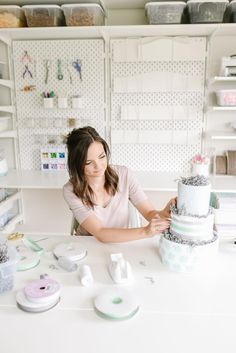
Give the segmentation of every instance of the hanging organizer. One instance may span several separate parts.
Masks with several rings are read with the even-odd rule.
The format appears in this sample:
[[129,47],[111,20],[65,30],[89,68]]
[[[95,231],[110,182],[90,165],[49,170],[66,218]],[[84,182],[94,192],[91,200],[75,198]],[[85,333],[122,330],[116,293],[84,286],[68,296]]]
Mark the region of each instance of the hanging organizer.
[[112,40],[111,45],[111,136],[113,163],[129,165],[133,170],[171,172],[188,172],[190,167],[189,161],[197,152],[201,151],[202,134],[205,72],[206,39],[198,37],[193,38],[175,37],[155,38],[124,39]]
[[[48,40],[14,41],[13,46],[17,113],[21,168],[28,170],[41,170],[41,153],[57,151],[63,151],[64,145],[62,144],[63,136],[76,127],[90,125],[94,126],[101,135],[105,138],[104,81],[104,42],[100,39],[86,40]],[[51,169],[57,170],[50,159],[48,164]],[[42,97],[43,92],[48,93],[50,97]],[[26,51],[30,59],[23,58]]]

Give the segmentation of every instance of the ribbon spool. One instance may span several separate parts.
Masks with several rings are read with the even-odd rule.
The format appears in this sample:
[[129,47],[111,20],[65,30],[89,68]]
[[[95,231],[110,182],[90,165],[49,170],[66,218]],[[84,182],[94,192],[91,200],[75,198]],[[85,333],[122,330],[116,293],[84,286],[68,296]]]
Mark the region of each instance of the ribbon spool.
[[87,256],[87,251],[79,244],[76,242],[72,242],[68,243],[62,243],[57,245],[53,251],[53,252],[57,259],[58,258],[63,257],[67,258],[72,261],[78,261],[82,259]]
[[95,298],[94,303],[95,310],[98,315],[106,319],[115,321],[118,320],[124,320],[129,319],[137,313],[139,309],[139,305],[136,298],[129,292],[124,290],[118,289],[113,289],[111,290],[107,290],[102,293]]
[[59,303],[60,299],[60,284],[56,281],[51,279],[46,275],[44,275],[38,280],[33,281],[23,288],[23,290],[18,291],[16,295],[16,301],[19,308],[25,311],[30,312],[43,312],[48,310],[52,308]]

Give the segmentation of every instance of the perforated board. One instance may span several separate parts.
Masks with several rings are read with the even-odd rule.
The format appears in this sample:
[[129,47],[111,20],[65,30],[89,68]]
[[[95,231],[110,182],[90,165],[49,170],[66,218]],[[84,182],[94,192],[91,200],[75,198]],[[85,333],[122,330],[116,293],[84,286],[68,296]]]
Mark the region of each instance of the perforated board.
[[[171,53],[172,57],[164,60],[155,58],[159,55],[156,51],[152,53],[149,46],[145,61],[140,53],[140,47],[135,48],[137,40],[129,39],[128,45],[126,39],[112,40],[110,48],[111,52],[111,138],[113,163],[125,164],[136,170],[170,172],[190,172],[190,160],[196,153],[201,152],[203,124],[203,112],[204,96],[206,43],[205,38],[185,38],[186,53],[190,53],[188,59],[184,58],[184,53]],[[177,118],[173,115],[166,119],[159,116],[155,119],[140,119],[138,114],[135,119],[121,119],[121,107],[135,107],[139,106],[160,107],[188,107],[190,113],[186,116]],[[151,79],[150,83],[154,88],[149,89],[148,84],[144,85],[144,79],[141,83],[137,81],[152,73],[154,78],[157,74],[170,77],[177,75],[188,81],[188,87],[177,89],[172,86],[168,89],[164,88],[166,82],[160,82],[156,89]],[[162,133],[170,132],[170,140],[159,143],[158,137]],[[114,88],[115,84],[118,80],[120,85],[118,90]],[[194,46],[198,51],[194,60]],[[153,142],[154,131],[157,135],[157,139]],[[196,89],[196,81],[200,81],[200,86]],[[135,79],[137,83],[137,91],[135,91]],[[191,115],[191,107],[196,113]],[[164,56],[160,46],[160,55]],[[199,52],[199,44],[203,50]],[[118,49],[123,50],[123,55]],[[174,44],[175,38],[171,38]]]
[[[104,85],[104,42],[100,39],[90,39],[88,40],[44,40],[22,41],[13,41],[14,70],[16,94],[17,118],[21,165],[22,169],[31,170],[40,169],[40,148],[49,148],[53,146],[61,146],[64,137],[74,126],[79,127],[90,125],[94,126],[101,135],[105,138],[105,132]],[[43,105],[43,100],[42,93],[52,91],[57,95],[68,97],[68,108],[64,109],[58,109],[57,97],[54,100],[54,109],[45,109]],[[72,109],[71,97],[80,95],[82,99],[82,108],[76,109]],[[82,81],[80,78],[79,71],[72,65],[77,59],[81,61],[81,67]],[[45,82],[46,78],[47,62],[49,62],[48,83]],[[35,86],[35,89],[31,91],[23,91],[28,86]],[[61,74],[58,70],[58,60],[61,60]],[[63,75],[63,79],[59,80],[58,73]],[[27,64],[33,78],[26,69]],[[24,56],[26,50],[29,58]],[[72,80],[71,84],[70,75]]]

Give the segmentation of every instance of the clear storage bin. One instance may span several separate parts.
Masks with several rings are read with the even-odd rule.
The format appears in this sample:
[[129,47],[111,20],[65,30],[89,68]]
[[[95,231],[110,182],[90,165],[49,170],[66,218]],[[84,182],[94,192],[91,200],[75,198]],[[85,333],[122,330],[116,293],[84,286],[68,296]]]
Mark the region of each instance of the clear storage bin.
[[186,6],[185,2],[177,1],[167,1],[165,2],[152,2],[146,3],[145,8],[146,15],[148,19],[149,24],[176,24],[181,23],[181,21],[183,14],[184,9]]
[[234,1],[231,1],[227,9],[229,23],[230,22],[236,23],[236,0],[232,0]]
[[9,257],[8,261],[4,262],[5,263],[0,263],[0,293],[2,293],[10,290],[13,289],[14,285],[14,278],[17,268],[17,263],[19,260],[19,256],[15,248],[16,247],[10,247],[9,245],[8,250],[8,257]]
[[89,4],[66,4],[61,6],[61,7],[64,12],[65,17],[67,26],[97,26],[104,25],[105,16],[102,8],[100,5],[91,3]]
[[218,90],[216,93],[217,100],[217,104],[221,106],[236,106],[236,90]]
[[56,5],[26,5],[21,8],[24,10],[27,22],[28,27],[50,27],[59,26],[64,24],[64,18],[62,10],[61,10],[60,6]]
[[2,5],[0,7],[0,28],[13,28],[22,27],[26,26],[26,23],[24,13],[21,7],[14,5],[10,5],[6,6]]
[[226,9],[229,2],[228,0],[189,0],[187,3],[187,8],[189,16],[190,22],[191,23],[218,23],[223,22],[224,14]]

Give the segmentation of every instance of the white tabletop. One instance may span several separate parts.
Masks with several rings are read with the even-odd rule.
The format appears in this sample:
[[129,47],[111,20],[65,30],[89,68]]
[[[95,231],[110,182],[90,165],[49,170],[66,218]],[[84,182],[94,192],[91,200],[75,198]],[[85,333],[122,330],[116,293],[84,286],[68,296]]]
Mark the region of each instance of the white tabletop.
[[[207,270],[201,274],[183,274],[171,272],[163,266],[160,260],[158,250],[158,236],[151,239],[120,244],[102,244],[92,237],[67,237],[57,236],[42,240],[39,244],[46,250],[41,257],[40,265],[33,269],[16,274],[14,291],[0,295],[1,341],[1,350],[5,353],[15,353],[18,349],[23,353],[62,352],[82,351],[87,353],[126,352],[183,352],[220,352],[224,351],[228,353],[235,352],[236,346],[234,330],[236,322],[236,307],[235,303],[236,287],[236,248],[231,241],[221,243],[217,265],[213,273]],[[140,306],[139,312],[130,320],[114,322],[99,318],[93,308],[93,299],[103,290],[118,287],[112,281],[107,270],[109,254],[122,252],[125,259],[129,261],[132,267],[136,282],[125,287],[137,296]],[[61,301],[56,307],[45,313],[31,314],[22,311],[16,307],[15,296],[16,291],[23,288],[26,283],[37,278],[44,273],[59,281],[62,286]],[[67,272],[59,267],[52,254],[52,249],[59,243],[72,240],[80,243],[88,250],[88,256],[79,263],[90,265],[95,283],[90,287],[83,287],[80,282],[78,272]]]

